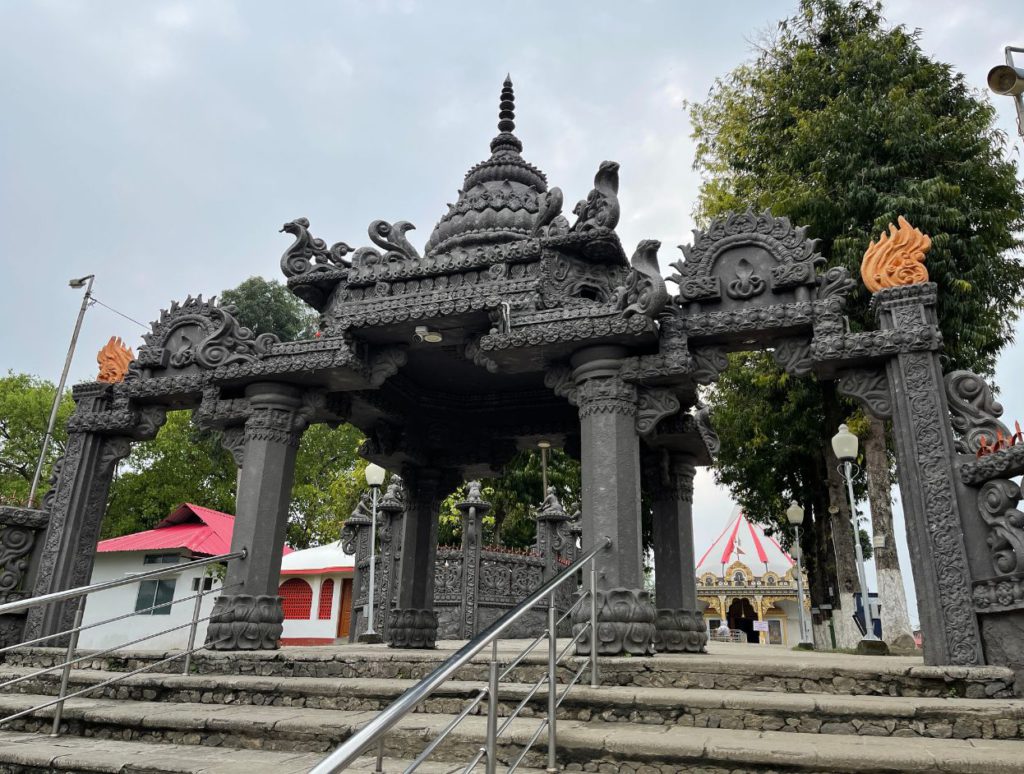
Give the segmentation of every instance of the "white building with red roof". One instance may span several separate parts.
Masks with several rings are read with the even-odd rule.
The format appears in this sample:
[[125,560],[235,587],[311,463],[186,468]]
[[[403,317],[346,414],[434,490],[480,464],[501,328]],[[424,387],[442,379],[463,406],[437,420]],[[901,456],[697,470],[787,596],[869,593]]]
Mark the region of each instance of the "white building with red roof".
[[[698,599],[706,605],[704,615],[713,633],[724,620],[731,630],[744,633],[749,641],[793,646],[800,641],[797,577],[796,562],[772,536],[766,535],[762,526],[749,521],[744,513],[737,507],[716,540],[700,555],[696,569]],[[768,632],[756,632],[754,624],[759,621],[768,623]],[[804,610],[809,616],[809,601]]]
[[[235,516],[185,502],[151,529],[99,542],[91,582],[98,583],[174,564],[177,571],[160,579],[146,580],[91,594],[87,600],[79,646],[84,649],[100,649],[122,645],[127,641],[157,634],[135,646],[144,649],[173,649],[186,647],[194,606],[192,598],[201,587],[212,592],[202,598],[199,619],[210,616],[223,573],[208,567],[193,567],[190,560],[229,553]],[[353,558],[343,552],[339,543],[298,551],[284,547],[280,588],[285,615],[282,644],[331,644],[339,637],[347,637],[347,623],[351,617]],[[199,623],[196,642],[205,641],[206,621]],[[113,618],[120,619],[110,623],[100,623]]]

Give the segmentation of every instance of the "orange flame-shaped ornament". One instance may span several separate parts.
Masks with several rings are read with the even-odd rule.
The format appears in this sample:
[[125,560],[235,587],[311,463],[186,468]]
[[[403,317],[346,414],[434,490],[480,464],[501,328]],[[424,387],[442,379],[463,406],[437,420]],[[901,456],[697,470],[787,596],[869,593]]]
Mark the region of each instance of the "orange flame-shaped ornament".
[[97,362],[99,366],[99,373],[96,381],[107,383],[117,383],[122,382],[127,374],[129,365],[135,358],[131,349],[126,346],[121,338],[116,336],[111,338],[97,354]]
[[884,288],[928,282],[928,272],[924,264],[925,254],[931,247],[931,238],[911,225],[903,216],[898,216],[898,226],[890,223],[888,234],[883,232],[877,242],[872,242],[862,258],[861,275],[864,283],[870,292],[874,293]]

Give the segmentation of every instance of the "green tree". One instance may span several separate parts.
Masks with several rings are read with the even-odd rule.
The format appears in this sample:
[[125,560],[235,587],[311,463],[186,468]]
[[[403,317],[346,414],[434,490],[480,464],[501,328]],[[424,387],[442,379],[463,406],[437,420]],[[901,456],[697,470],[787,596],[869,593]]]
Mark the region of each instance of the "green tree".
[[[56,389],[53,384],[30,375],[8,372],[6,376],[0,378],[0,504],[25,505],[42,445]],[[37,496],[37,506],[48,489],[48,481],[53,462],[63,454],[66,441],[65,424],[74,407],[70,392],[66,392],[61,401],[52,441],[47,452]]]
[[258,333],[275,333],[284,341],[307,338],[316,330],[318,317],[314,310],[299,299],[280,282],[253,276],[231,289],[221,292],[221,303],[235,305],[237,311],[236,316],[242,324]]
[[[802,0],[797,14],[782,22],[754,59],[715,82],[705,102],[689,106],[697,147],[695,166],[704,176],[696,213],[701,221],[731,209],[766,208],[808,226],[829,266],[844,265],[856,275],[866,245],[900,214],[933,238],[927,264],[932,280],[939,285],[938,315],[950,368],[967,368],[990,374],[999,351],[1010,342],[1024,287],[1024,266],[1011,255],[1021,246],[1015,234],[1024,226],[1024,192],[1013,165],[1005,158],[1006,138],[993,126],[993,108],[951,68],[924,55],[918,44],[918,33],[885,24],[879,3]],[[751,360],[708,397],[716,413],[716,427],[727,426],[719,475],[753,517],[776,522],[785,498],[793,496],[812,508],[815,526],[829,523],[821,509],[832,502],[845,510],[845,499],[832,465],[791,459],[794,447],[818,447],[820,455],[837,424],[854,410],[808,380],[785,380],[786,406],[803,406],[803,411],[780,411],[778,391],[756,389],[765,382],[778,385],[784,376],[769,359]],[[885,430],[879,421],[860,419],[860,432],[867,439],[876,531],[892,535],[886,461],[878,459]],[[836,528],[840,589],[852,574],[852,532]],[[867,311],[868,293],[858,285],[847,310],[854,329],[872,325]],[[821,528],[806,533],[805,549],[823,555],[832,543]],[[757,426],[767,434],[755,455],[741,428]],[[892,541],[877,556],[879,570],[896,561]],[[767,495],[744,482],[760,481],[775,488]],[[793,464],[783,475],[769,472]]]
[[[200,429],[191,422],[190,411],[169,412],[168,419],[153,441],[136,444],[112,484],[108,509],[103,526],[104,538],[151,528],[181,502],[192,502],[231,513],[235,510],[236,467],[229,453],[222,448],[218,432]],[[363,485],[362,473],[366,463],[357,457],[362,435],[349,424],[334,429],[324,425],[313,425],[303,435],[298,452],[289,518],[288,541],[293,547],[302,548],[338,539],[342,522],[352,510]],[[220,295],[223,303],[235,304],[240,322],[258,333],[273,332],[286,341],[310,334],[315,327],[316,315],[280,283],[253,277]]]

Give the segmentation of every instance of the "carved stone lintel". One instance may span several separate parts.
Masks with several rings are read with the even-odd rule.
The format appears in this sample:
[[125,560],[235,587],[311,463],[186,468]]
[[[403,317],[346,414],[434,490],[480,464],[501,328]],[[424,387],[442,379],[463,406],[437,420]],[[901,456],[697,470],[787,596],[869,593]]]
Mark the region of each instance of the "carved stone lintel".
[[[656,613],[648,592],[641,589],[614,588],[597,592],[598,638],[598,654],[608,656],[627,654],[641,656],[653,655]],[[584,628],[589,627],[590,617],[589,605],[583,604],[573,612],[573,636],[579,635]],[[577,647],[577,655],[590,654],[590,631],[581,634]]]
[[437,614],[432,610],[408,609],[397,609],[390,612],[388,636],[388,645],[393,648],[412,649],[432,649],[436,647],[436,641],[438,625]]
[[892,417],[892,403],[890,387],[886,373],[882,368],[858,368],[842,372],[838,380],[837,388],[840,393],[856,400],[871,414],[880,419],[887,419]]
[[654,647],[659,652],[682,652],[699,653],[705,651],[708,639],[707,629],[702,612],[685,609],[662,609],[658,608],[655,624]]
[[280,596],[262,595],[255,596],[246,594],[222,595],[215,600],[207,632],[206,647],[213,650],[254,650],[277,649],[283,629],[283,614]]

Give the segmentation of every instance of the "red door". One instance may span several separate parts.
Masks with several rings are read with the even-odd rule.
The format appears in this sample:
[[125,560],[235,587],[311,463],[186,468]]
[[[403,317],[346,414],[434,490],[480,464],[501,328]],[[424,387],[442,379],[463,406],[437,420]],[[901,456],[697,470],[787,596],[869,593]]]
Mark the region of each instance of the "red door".
[[340,610],[338,622],[338,639],[349,637],[352,608],[352,579],[343,579],[341,593]]

